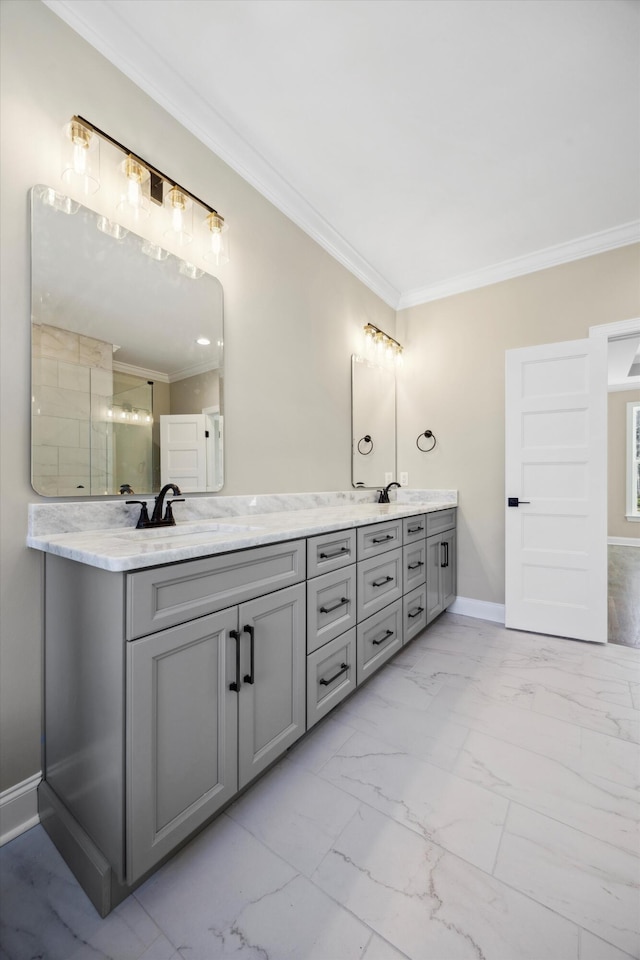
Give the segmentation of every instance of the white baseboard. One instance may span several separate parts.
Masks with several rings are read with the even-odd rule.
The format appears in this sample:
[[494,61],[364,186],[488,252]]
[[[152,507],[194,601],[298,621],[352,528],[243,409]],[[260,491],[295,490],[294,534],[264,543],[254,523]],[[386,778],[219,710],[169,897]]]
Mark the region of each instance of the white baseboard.
[[640,538],[613,537],[609,537],[607,541],[608,545],[631,546],[640,547]]
[[447,610],[452,613],[505,624],[505,605],[501,604],[462,597],[458,596]]
[[19,835],[39,823],[39,819],[37,807],[37,788],[41,780],[41,774],[39,773],[0,794],[0,846],[12,840]]

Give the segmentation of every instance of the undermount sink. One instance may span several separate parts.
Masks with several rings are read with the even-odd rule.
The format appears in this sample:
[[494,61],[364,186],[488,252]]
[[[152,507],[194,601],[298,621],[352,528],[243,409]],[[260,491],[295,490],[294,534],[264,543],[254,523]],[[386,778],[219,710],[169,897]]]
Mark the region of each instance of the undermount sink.
[[203,520],[183,523],[178,523],[174,526],[163,526],[140,529],[135,528],[119,531],[117,536],[128,540],[155,540],[159,539],[168,540],[200,534],[212,536],[226,534],[242,533],[256,531],[261,531],[261,527],[239,523],[210,521]]

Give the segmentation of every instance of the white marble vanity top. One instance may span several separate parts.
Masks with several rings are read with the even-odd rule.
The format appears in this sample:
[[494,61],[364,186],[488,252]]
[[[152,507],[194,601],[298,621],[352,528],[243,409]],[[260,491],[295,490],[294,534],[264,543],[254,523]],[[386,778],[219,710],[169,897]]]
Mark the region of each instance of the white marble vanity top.
[[[175,505],[176,527],[135,530],[139,507],[126,507],[121,501],[41,504],[30,505],[28,546],[83,563],[113,571],[127,571],[307,536],[450,508],[457,506],[457,491],[405,491],[403,498],[388,504],[371,503],[372,493],[355,491],[347,494],[302,494],[246,498],[187,498],[184,504]],[[102,529],[93,525],[101,516],[105,520]],[[245,507],[245,515],[234,512]],[[263,513],[251,512],[266,507]]]

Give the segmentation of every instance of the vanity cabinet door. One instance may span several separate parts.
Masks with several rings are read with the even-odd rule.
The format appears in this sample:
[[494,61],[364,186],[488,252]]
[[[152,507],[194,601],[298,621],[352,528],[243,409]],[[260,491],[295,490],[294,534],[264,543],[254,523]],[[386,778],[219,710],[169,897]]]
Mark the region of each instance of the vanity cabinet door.
[[232,608],[127,644],[128,670],[127,720],[128,724],[127,881],[134,882],[214,814],[237,791],[237,726],[238,694],[228,688],[235,679],[235,641],[229,633],[237,626],[237,608]]
[[239,700],[239,741],[238,745],[239,787],[243,787],[270,764],[305,732],[305,689],[306,646],[305,639],[305,584],[299,584],[243,604],[239,608],[239,627],[241,638],[241,660]]
[[451,604],[455,598],[456,592],[456,533],[454,529],[446,533],[435,536],[428,537],[426,541],[427,547],[427,624],[431,622]]

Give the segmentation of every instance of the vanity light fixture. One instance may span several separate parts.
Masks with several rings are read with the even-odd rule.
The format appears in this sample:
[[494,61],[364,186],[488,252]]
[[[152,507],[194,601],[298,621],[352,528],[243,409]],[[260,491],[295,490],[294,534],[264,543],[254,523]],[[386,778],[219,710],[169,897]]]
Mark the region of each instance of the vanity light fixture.
[[[166,220],[163,229],[165,235],[181,246],[191,243],[194,237],[194,209],[199,208],[202,214],[200,224],[202,256],[217,266],[228,262],[229,258],[226,234],[228,227],[224,219],[216,210],[83,117],[74,116],[64,128],[63,167],[62,177],[65,181],[73,184],[84,193],[93,193],[100,187],[100,140],[104,141],[126,156],[119,164],[119,197],[117,208],[126,223],[138,221],[149,216],[154,206],[163,210]],[[114,232],[104,229],[105,233],[120,239],[114,227]],[[157,259],[165,259],[152,253],[147,248],[146,253]],[[105,217],[105,225],[116,222]],[[163,249],[153,243],[157,250]]]
[[367,323],[364,328],[365,338],[365,342],[370,351],[372,349],[378,360],[384,361],[385,360],[399,362],[402,360],[403,348],[399,342],[371,323]]

